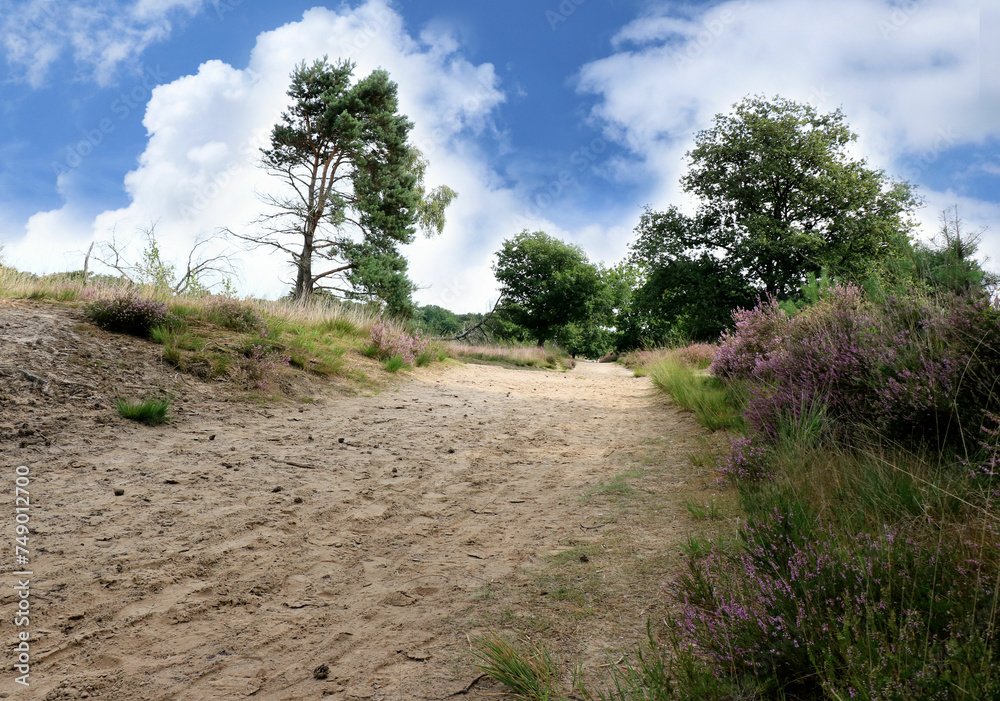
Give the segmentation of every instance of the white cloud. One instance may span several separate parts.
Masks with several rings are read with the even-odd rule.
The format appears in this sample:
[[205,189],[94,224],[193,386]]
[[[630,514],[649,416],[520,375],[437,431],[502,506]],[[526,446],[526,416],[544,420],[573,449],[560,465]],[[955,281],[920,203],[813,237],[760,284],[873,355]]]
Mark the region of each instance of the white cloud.
[[[445,234],[434,240],[422,239],[408,248],[412,278],[425,288],[417,299],[467,310],[480,310],[494,294],[494,281],[489,271],[490,257],[512,230],[510,211],[517,209],[516,195],[500,186],[498,177],[483,165],[487,160],[475,144],[475,135],[492,130],[491,113],[505,99],[491,64],[473,65],[463,57],[454,38],[444,33],[426,34],[418,41],[405,32],[402,20],[383,0],[372,0],[356,8],[337,11],[318,8],[307,11],[301,20],[259,35],[246,68],[237,68],[216,60],[201,64],[197,73],[154,88],[143,121],[149,136],[137,168],[125,176],[125,186],[131,200],[129,206],[84,219],[70,201],[60,210],[36,214],[29,223],[28,236],[6,250],[11,262],[37,260],[39,250],[85,249],[90,240],[109,240],[113,231],[119,238],[155,222],[164,258],[182,261],[195,238],[225,227],[244,229],[263,208],[254,193],[273,191],[277,183],[255,166],[260,147],[266,145],[270,131],[286,106],[289,75],[297,62],[323,57],[350,57],[357,63],[356,78],[382,66],[398,84],[401,109],[416,124],[411,139],[429,156],[428,185],[449,184],[460,193],[449,213]],[[289,261],[262,251],[244,256],[244,292],[274,297],[287,292],[292,275]]]
[[9,0],[0,4],[0,42],[13,78],[25,80],[35,88],[44,84],[54,63],[67,52],[83,72],[103,86],[112,83],[120,67],[134,61],[148,46],[169,36],[172,27],[170,17],[182,12],[192,16],[202,9],[206,0],[139,0],[131,5],[109,0],[32,0],[16,3]]
[[[608,137],[628,147],[640,167],[659,184],[653,206],[687,202],[677,183],[687,166],[684,156],[697,132],[748,94],[781,95],[829,111],[841,107],[860,138],[856,151],[891,174],[917,180],[951,147],[977,143],[1000,134],[1000,125],[980,103],[980,11],[976,0],[926,0],[899,4],[882,0],[841,0],[827,4],[795,0],[729,0],[693,14],[690,8],[666,9],[625,26],[612,41],[618,52],[581,68],[579,90],[601,96],[591,116]],[[996,206],[983,203],[965,208],[970,217],[996,215]],[[953,196],[947,193],[924,192],[934,202]]]

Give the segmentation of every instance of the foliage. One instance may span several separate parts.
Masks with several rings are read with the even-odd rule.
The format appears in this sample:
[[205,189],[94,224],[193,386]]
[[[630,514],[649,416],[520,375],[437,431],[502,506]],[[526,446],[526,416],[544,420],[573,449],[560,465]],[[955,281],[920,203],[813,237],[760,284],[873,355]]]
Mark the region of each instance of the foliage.
[[[418,225],[430,233],[440,232],[444,225],[444,210],[456,195],[446,186],[426,194],[422,181],[428,163],[407,140],[413,124],[399,112],[397,86],[381,68],[352,85],[354,63],[344,60],[330,63],[325,57],[310,64],[300,63],[292,73],[288,95],[293,103],[272,131],[270,148],[262,150],[264,169],[288,185],[287,194],[264,198],[273,211],[258,220],[258,233],[230,233],[253,247],[266,246],[286,253],[297,269],[292,297],[304,301],[319,289],[350,299],[379,299],[394,314],[408,312],[414,285],[406,275],[407,263],[398,247],[412,242]],[[313,268],[318,261],[329,262],[321,271]]]
[[982,423],[983,412],[996,412],[1000,407],[996,379],[1000,374],[1000,310],[984,296],[957,296],[952,294],[890,298],[880,305],[867,301],[859,287],[836,285],[822,291],[820,301],[789,319],[773,299],[759,303],[753,310],[735,312],[736,330],[725,335],[711,371],[720,378],[754,380],[747,396],[745,414],[749,427],[775,441],[783,422],[795,421],[822,403],[825,422],[841,436],[873,428],[895,440],[934,441],[935,445],[960,447],[975,443],[973,434]]
[[230,297],[217,296],[210,299],[207,309],[209,319],[220,326],[244,333],[251,332],[261,332],[265,330],[266,322],[264,318],[251,304],[234,299]]
[[691,549],[689,570],[669,586],[680,612],[673,628],[681,646],[723,687],[743,686],[763,698],[848,699],[996,698],[1000,694],[998,582],[1000,578],[1000,530],[996,525],[998,434],[996,379],[1000,370],[1000,310],[983,294],[968,289],[871,301],[850,284],[819,287],[817,299],[788,318],[771,299],[740,315],[736,329],[724,338],[714,367],[728,384],[744,387],[749,436],[736,437],[716,468],[721,480],[737,487],[746,517],[740,551],[734,555]]
[[705,238],[698,231],[702,224],[671,207],[663,213],[646,208],[636,229],[637,240],[631,246],[629,261],[639,276],[623,326],[633,344],[639,341],[649,344],[689,341],[714,341],[730,323],[731,309],[750,305],[753,298],[751,287],[741,275],[738,268],[729,265],[705,251],[695,252],[687,248],[688,242]]
[[125,418],[149,425],[158,425],[166,422],[170,401],[165,399],[158,400],[133,401],[121,398],[115,399],[115,405],[119,415]]
[[396,329],[388,322],[384,320],[378,320],[372,323],[370,331],[370,353],[378,359],[384,361],[392,359],[398,356],[405,365],[414,365],[418,357],[427,351],[429,345],[428,341],[420,337],[419,333],[411,334]]
[[514,323],[528,330],[539,345],[553,338],[559,328],[585,319],[592,300],[601,290],[601,279],[596,267],[590,263],[580,247],[559,241],[542,232],[524,232],[504,242],[493,267],[504,301],[503,311],[505,316]]
[[152,328],[166,325],[171,318],[164,303],[154,299],[141,297],[135,291],[122,291],[112,296],[95,299],[87,305],[87,312],[92,321],[102,328],[109,331],[126,333],[141,337],[148,337]]
[[769,101],[759,96],[745,98],[730,115],[716,115],[714,126],[697,134],[689,171],[681,180],[685,191],[701,198],[697,227],[690,235],[677,237],[676,245],[687,250],[722,250],[724,267],[739,270],[751,287],[774,297],[785,298],[803,282],[805,274],[827,268],[833,275],[858,283],[877,271],[885,260],[898,254],[897,241],[911,229],[909,214],[917,203],[908,184],[891,182],[883,172],[870,169],[863,160],[852,159],[846,151],[856,139],[840,110],[821,115],[811,106],[777,97]]
[[242,354],[238,359],[234,370],[238,382],[248,388],[266,391],[270,389],[277,376],[280,367],[286,367],[290,364],[291,356],[270,344],[263,338],[258,341],[251,341],[247,343]]

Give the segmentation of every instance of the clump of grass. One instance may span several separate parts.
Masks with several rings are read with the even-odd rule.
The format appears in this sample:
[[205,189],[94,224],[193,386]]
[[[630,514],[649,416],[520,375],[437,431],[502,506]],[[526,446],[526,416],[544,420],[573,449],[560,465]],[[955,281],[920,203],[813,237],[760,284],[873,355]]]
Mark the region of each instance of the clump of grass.
[[382,362],[383,368],[390,373],[394,373],[408,366],[408,363],[403,358],[402,354],[398,354],[386,359]]
[[692,365],[668,358],[649,366],[649,373],[654,385],[662,391],[670,395],[678,405],[695,413],[696,418],[700,424],[713,431],[722,429],[729,430],[742,428],[743,422],[739,407],[735,406],[733,390],[715,378],[700,373]]
[[162,424],[167,421],[167,414],[170,404],[169,399],[152,399],[141,401],[134,401],[123,398],[115,399],[115,405],[120,416],[132,420],[152,426]]
[[485,674],[506,686],[514,696],[525,701],[558,701],[565,698],[558,689],[558,671],[550,654],[543,646],[534,645],[525,653],[508,640],[492,633],[476,641],[474,652],[477,661],[476,666]]

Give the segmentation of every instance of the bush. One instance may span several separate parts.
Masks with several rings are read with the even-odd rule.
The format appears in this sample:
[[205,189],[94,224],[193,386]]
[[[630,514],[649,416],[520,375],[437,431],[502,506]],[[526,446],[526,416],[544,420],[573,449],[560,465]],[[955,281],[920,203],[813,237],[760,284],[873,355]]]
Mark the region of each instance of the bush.
[[745,551],[737,558],[708,557],[676,582],[674,592],[681,611],[678,621],[689,646],[707,659],[720,676],[753,677],[769,695],[791,698],[863,698],[868,699],[993,698],[1000,687],[1000,669],[991,663],[1000,651],[996,634],[998,616],[993,586],[997,568],[939,543],[924,545],[887,526],[877,533],[845,536],[829,528],[813,538],[804,538],[793,515],[776,510],[768,518],[750,521],[741,531]]
[[418,356],[427,351],[430,342],[421,338],[418,332],[412,335],[393,329],[389,323],[381,319],[372,323],[370,333],[370,353],[376,358],[383,361],[399,355],[406,365],[414,365]]
[[891,298],[879,306],[866,301],[859,287],[836,285],[823,290],[819,301],[788,319],[773,301],[760,303],[754,310],[736,312],[736,330],[725,336],[710,370],[720,378],[750,380],[744,416],[750,429],[775,443],[784,424],[801,422],[804,413],[821,404],[829,429],[843,438],[862,431],[877,430],[887,438],[965,450],[976,443],[985,412],[1000,410],[1000,310],[984,297],[955,296]]
[[228,297],[214,297],[209,304],[207,310],[209,319],[220,326],[244,333],[264,331],[266,324],[264,317],[250,304]]
[[165,304],[157,300],[141,297],[133,292],[126,292],[110,297],[101,297],[88,304],[86,310],[92,321],[100,327],[108,331],[126,333],[141,337],[148,337],[154,327],[165,326],[172,322],[173,318],[169,313]]
[[244,350],[243,355],[239,358],[235,367],[236,378],[242,384],[249,388],[268,390],[276,377],[280,367],[287,367],[290,363],[292,357],[278,349],[261,343],[251,342]]

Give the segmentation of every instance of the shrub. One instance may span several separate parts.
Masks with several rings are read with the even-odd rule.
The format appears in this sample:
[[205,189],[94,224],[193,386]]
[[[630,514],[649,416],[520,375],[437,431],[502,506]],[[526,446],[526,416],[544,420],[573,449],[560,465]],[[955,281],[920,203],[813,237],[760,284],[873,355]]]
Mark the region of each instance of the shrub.
[[290,365],[291,357],[280,350],[260,343],[250,343],[236,363],[235,372],[238,381],[249,388],[256,388],[262,390],[268,390],[277,375],[279,367]]
[[720,338],[720,344],[715,358],[711,365],[711,371],[715,376],[723,378],[747,379],[753,376],[757,365],[780,347],[790,321],[773,297],[760,301],[752,310],[739,309],[733,312],[734,329],[725,331]]
[[157,300],[141,297],[131,291],[108,297],[101,297],[88,304],[86,308],[91,320],[100,327],[109,331],[126,333],[141,337],[148,337],[151,330],[155,327],[168,325],[173,320],[165,304]]
[[421,338],[418,332],[412,335],[393,329],[389,323],[381,319],[372,323],[370,333],[370,353],[379,360],[387,360],[399,355],[407,365],[413,365],[418,357],[428,349],[429,341]]
[[170,400],[148,400],[140,402],[135,402],[122,398],[114,400],[118,412],[122,417],[149,425],[158,425],[164,423],[167,419],[167,411],[170,404]]
[[228,297],[214,297],[209,304],[207,311],[210,320],[219,325],[242,333],[259,332],[265,329],[266,323],[264,317],[250,304]]
[[675,582],[675,595],[681,611],[678,621],[689,647],[708,659],[719,676],[754,677],[770,695],[792,698],[988,698],[999,689],[1000,671],[991,663],[1000,651],[995,631],[999,621],[993,588],[996,569],[942,544],[922,545],[889,526],[874,534],[843,536],[828,528],[817,538],[805,539],[798,532],[792,515],[775,510],[768,518],[750,521],[741,531],[745,551],[737,558],[708,557]]
[[720,479],[736,484],[758,482],[774,478],[767,461],[767,453],[764,448],[754,445],[751,438],[744,437],[730,438],[730,449],[717,463],[717,473]]

